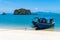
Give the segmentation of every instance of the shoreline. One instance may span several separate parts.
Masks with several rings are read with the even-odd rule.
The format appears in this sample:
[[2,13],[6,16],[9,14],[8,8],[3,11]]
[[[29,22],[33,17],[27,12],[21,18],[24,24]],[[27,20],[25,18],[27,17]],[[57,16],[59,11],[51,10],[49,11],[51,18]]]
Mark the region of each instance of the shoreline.
[[33,28],[27,26],[27,27],[20,26],[22,27],[18,26],[20,27],[14,26],[0,26],[0,31],[3,30],[1,31],[10,30],[20,30],[29,31],[27,30],[34,31],[51,31],[56,32],[54,31],[60,32],[60,31],[58,31],[53,28],[46,29],[42,30],[36,30]]
[[12,30],[21,31],[45,31],[52,32],[56,32],[54,31],[52,30],[54,29],[47,29],[41,30],[37,30],[31,29],[33,30],[29,29],[31,30],[27,29],[12,29],[4,28],[0,28],[0,31],[8,31]]
[[[37,31],[41,31],[42,30],[35,30],[35,28],[27,27],[28,26],[24,27],[23,26],[19,27],[15,26],[16,27],[12,26],[0,26],[0,30],[32,30],[33,32],[33,30]],[[43,31],[54,31],[54,28],[50,28],[48,29],[44,29]]]

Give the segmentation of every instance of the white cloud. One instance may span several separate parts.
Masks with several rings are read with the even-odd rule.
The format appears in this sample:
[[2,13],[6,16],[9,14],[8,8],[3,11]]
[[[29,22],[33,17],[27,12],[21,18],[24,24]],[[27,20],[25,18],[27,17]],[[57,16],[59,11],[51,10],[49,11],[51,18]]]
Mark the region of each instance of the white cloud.
[[35,10],[38,10],[38,8],[35,8]]

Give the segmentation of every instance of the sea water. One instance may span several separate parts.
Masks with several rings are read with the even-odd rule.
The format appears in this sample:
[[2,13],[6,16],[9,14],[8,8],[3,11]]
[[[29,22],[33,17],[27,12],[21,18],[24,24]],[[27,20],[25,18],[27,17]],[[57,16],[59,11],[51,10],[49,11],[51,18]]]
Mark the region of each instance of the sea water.
[[38,13],[38,15],[12,15],[14,14],[10,15],[0,15],[0,28],[14,28],[12,29],[17,28],[17,29],[24,28],[33,28],[32,20],[36,17],[42,18],[46,18],[48,21],[50,18],[54,18],[55,24],[54,30],[60,30],[60,14],[50,13]]

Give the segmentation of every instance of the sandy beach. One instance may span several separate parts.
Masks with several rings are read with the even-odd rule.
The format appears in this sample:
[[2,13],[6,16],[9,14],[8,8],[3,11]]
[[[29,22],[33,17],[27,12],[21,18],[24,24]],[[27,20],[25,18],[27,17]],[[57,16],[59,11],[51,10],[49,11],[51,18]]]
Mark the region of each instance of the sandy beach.
[[47,31],[41,30],[42,31],[30,30],[18,30],[6,29],[0,29],[0,40],[60,40],[60,32]]

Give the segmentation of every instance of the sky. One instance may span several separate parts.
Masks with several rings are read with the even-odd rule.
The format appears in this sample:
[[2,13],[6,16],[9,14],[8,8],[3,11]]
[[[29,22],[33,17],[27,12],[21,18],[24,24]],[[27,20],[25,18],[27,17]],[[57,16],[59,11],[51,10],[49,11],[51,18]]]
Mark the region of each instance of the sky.
[[33,12],[41,11],[46,12],[55,12],[60,13],[60,0],[0,0],[0,12],[2,12],[13,13],[15,9],[26,8],[24,9],[29,9]]

